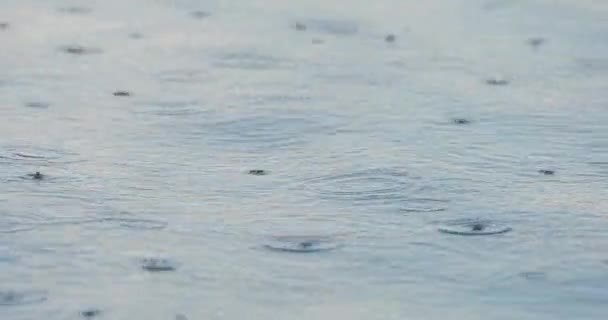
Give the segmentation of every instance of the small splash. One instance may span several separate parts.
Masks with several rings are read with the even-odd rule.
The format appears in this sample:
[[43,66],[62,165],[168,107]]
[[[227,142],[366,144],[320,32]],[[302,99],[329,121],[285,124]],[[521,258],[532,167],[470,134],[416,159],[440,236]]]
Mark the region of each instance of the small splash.
[[26,105],[25,106],[29,108],[44,109],[45,109],[49,108],[50,104],[46,102],[28,102],[24,104]]
[[298,253],[309,253],[333,250],[339,247],[335,240],[329,237],[315,236],[278,236],[270,239],[268,243],[264,244],[264,248],[275,251]]
[[12,306],[32,304],[36,304],[41,303],[47,300],[47,294],[45,291],[35,290],[29,290],[21,291],[10,290],[6,291],[0,291],[0,305],[7,306]]
[[41,180],[45,179],[46,176],[39,172],[34,172],[36,173],[30,173],[25,176],[33,180]]
[[142,269],[153,272],[174,271],[177,269],[176,263],[168,259],[164,258],[146,258],[142,260]]
[[119,90],[120,91],[116,91],[112,94],[115,96],[120,97],[127,97],[131,96],[131,93],[127,91],[123,91]]
[[251,169],[253,170],[249,170],[248,173],[250,175],[255,175],[260,176],[267,175],[270,173],[266,170],[258,169]]
[[91,318],[98,316],[102,313],[101,310],[93,308],[89,309],[87,309],[80,312],[81,316],[88,319]]
[[445,225],[438,228],[438,231],[444,233],[448,234],[468,236],[483,235],[492,235],[506,233],[511,231],[513,229],[511,227],[505,226],[487,221],[479,220],[458,220],[445,223]]
[[77,45],[70,45],[61,47],[60,46],[60,50],[66,53],[74,55],[89,55],[102,53],[102,50],[98,48],[92,47],[88,47]]

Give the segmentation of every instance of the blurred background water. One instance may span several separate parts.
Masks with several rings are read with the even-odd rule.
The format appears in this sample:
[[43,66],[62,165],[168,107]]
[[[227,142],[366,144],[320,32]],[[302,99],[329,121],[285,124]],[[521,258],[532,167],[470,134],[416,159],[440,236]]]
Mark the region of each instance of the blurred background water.
[[126,1],[2,0],[0,12],[0,319],[285,319],[604,319],[608,311],[608,93],[608,5],[600,1],[501,0],[255,1],[135,0]]

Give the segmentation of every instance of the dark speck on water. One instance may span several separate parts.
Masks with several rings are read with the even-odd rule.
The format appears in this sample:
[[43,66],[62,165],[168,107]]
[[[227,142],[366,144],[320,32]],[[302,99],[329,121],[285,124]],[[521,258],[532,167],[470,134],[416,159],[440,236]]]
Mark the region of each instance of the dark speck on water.
[[467,119],[463,118],[455,118],[451,121],[453,121],[453,123],[458,124],[470,124],[471,121]]
[[139,39],[143,38],[143,34],[136,32],[134,32],[129,34],[129,38],[134,39]]
[[538,171],[540,173],[546,175],[554,175],[555,171],[553,170],[542,169]]
[[28,175],[28,176],[35,180],[42,180],[44,179],[44,175],[39,172],[35,172],[37,173],[29,174]]
[[100,313],[101,315],[101,310],[97,309],[89,309],[81,311],[81,315],[86,318],[91,318],[99,315]]
[[0,30],[5,30],[9,28],[10,24],[6,22],[0,22]]
[[185,315],[181,314],[177,314],[175,318],[175,320],[188,320],[188,319]]
[[198,10],[200,11],[195,11],[190,14],[195,18],[200,19],[202,19],[210,16],[210,13],[205,11],[202,11]]
[[29,102],[24,105],[29,108],[46,109],[50,106],[50,104],[45,102]]
[[385,41],[390,43],[395,42],[396,38],[396,36],[392,34],[388,34],[387,36],[386,34]]
[[267,175],[269,172],[265,170],[259,169],[253,169],[248,171],[248,174],[252,175],[256,175],[260,176],[263,175]]
[[546,40],[543,38],[532,38],[528,39],[527,43],[531,46],[536,48],[545,43]]
[[477,223],[472,225],[472,230],[475,231],[480,231],[484,230],[485,226],[483,224]]
[[485,80],[486,84],[496,86],[504,86],[510,83],[507,80],[499,78],[490,78],[490,79]]
[[125,97],[131,96],[131,93],[126,91],[115,91],[113,94],[114,96]]
[[305,24],[301,23],[296,23],[295,25],[295,29],[301,31],[305,31],[307,28]]
[[90,54],[101,53],[101,50],[96,48],[86,47],[78,45],[68,45],[70,46],[65,46],[61,48],[61,50],[67,53],[75,55],[85,55]]

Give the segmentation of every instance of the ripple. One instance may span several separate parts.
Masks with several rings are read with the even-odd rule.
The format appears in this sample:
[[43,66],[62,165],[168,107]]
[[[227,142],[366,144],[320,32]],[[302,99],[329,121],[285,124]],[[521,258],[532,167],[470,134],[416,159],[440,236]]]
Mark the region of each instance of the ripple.
[[31,101],[33,102],[29,102],[25,103],[25,106],[29,108],[42,109],[47,109],[50,107],[50,103],[46,102],[38,101]]
[[86,55],[99,54],[103,52],[101,49],[94,47],[89,47],[78,45],[68,45],[60,47],[60,50],[66,53],[74,55]]
[[[60,162],[64,163],[69,162],[67,158],[75,156],[77,154],[57,149],[29,146],[5,146],[0,148],[0,160],[1,158],[19,161],[29,161],[52,162]],[[56,161],[61,160],[63,161]]]
[[231,120],[218,121],[207,126],[203,129],[206,136],[210,137],[212,144],[227,148],[244,149],[250,151],[284,148],[308,143],[316,136],[331,134],[335,133],[338,126],[336,118],[329,114],[324,114],[312,117],[308,115],[298,116],[292,113],[283,115],[279,114],[269,115],[250,115]]
[[164,258],[151,257],[153,258],[146,258],[142,259],[141,263],[141,267],[145,270],[153,272],[171,271],[175,271],[177,269],[177,265],[174,261]]
[[124,228],[140,230],[155,230],[164,229],[168,224],[167,222],[156,220],[151,219],[131,218],[100,218],[87,221],[86,223],[95,223],[107,225],[111,227],[115,227],[118,226]]
[[145,108],[144,110],[138,109],[133,113],[140,114],[150,114],[158,116],[190,116],[200,114],[206,111],[202,107],[199,102],[195,101],[166,101],[160,102],[137,103]]
[[359,31],[359,26],[357,22],[348,20],[322,19],[309,19],[302,22],[307,28],[309,30],[316,32],[329,34],[337,36],[351,36],[357,34]]
[[47,292],[40,290],[27,290],[21,291],[10,290],[6,291],[0,291],[0,306],[11,306],[32,304],[36,304],[41,303],[47,300]]
[[332,237],[322,236],[276,236],[267,240],[267,243],[263,244],[265,248],[274,251],[298,253],[307,253],[327,251],[336,249],[341,246]]
[[57,9],[57,11],[61,13],[79,15],[88,14],[92,12],[90,8],[78,6],[74,6],[70,7],[62,7]]
[[280,59],[269,55],[259,54],[249,51],[239,51],[237,52],[229,52],[218,55],[214,64],[216,67],[228,69],[258,70],[283,69],[291,66],[292,65],[289,61]]
[[511,227],[502,225],[494,222],[483,220],[464,219],[460,220],[456,220],[448,222],[438,228],[438,231],[444,233],[448,234],[468,236],[489,235],[493,235],[506,233],[512,231]]
[[432,212],[446,210],[442,205],[449,201],[430,197],[426,194],[429,188],[424,185],[421,178],[410,175],[402,170],[391,168],[381,168],[379,169],[371,169],[344,174],[327,175],[305,180],[303,184],[305,189],[316,194],[320,199],[354,202],[360,205],[375,205],[398,204],[403,212]]
[[209,80],[209,74],[207,71],[196,69],[178,69],[174,70],[163,71],[155,75],[162,82],[187,83],[200,83]]

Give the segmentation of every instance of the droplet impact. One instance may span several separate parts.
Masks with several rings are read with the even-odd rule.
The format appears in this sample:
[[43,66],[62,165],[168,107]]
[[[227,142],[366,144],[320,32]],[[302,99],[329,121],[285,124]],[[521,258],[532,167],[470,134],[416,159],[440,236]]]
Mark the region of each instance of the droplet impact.
[[458,220],[445,223],[445,225],[438,228],[438,231],[444,233],[448,234],[468,236],[481,235],[492,235],[506,233],[512,230],[512,228],[507,226],[503,226],[498,224],[487,221],[473,220]]
[[155,272],[171,271],[175,271],[177,267],[175,263],[170,260],[163,258],[146,258],[142,260],[142,268],[148,271]]
[[39,172],[35,172],[35,173],[28,174],[27,176],[34,180],[42,180],[46,177],[44,175]]
[[338,248],[339,246],[332,237],[306,236],[277,236],[269,239],[268,243],[264,244],[264,247],[270,250],[277,251],[297,253],[308,253],[326,251],[332,250]]
[[43,302],[47,300],[47,295],[45,291],[33,290],[19,291],[11,290],[6,291],[0,291],[0,305],[9,306],[22,305],[31,304],[35,304]]

